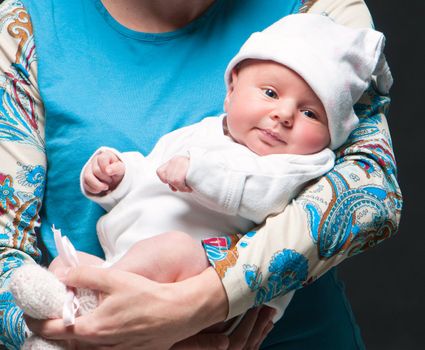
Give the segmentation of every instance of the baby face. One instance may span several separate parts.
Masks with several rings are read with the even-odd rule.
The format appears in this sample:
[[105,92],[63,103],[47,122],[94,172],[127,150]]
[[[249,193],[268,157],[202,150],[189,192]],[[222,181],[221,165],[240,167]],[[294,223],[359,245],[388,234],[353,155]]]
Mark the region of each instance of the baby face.
[[227,115],[226,121],[229,134],[234,140],[261,156],[272,154],[310,154],[318,152],[325,148],[330,142],[330,137],[325,109],[319,99],[307,83],[296,73],[290,69],[273,61],[247,60],[236,70],[232,74],[232,80],[224,104]]

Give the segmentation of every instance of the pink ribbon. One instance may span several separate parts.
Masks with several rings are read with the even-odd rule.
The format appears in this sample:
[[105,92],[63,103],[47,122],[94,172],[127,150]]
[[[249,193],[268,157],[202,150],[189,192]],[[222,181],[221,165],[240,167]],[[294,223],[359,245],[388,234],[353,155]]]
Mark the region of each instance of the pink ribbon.
[[[67,237],[61,235],[61,231],[58,229],[56,229],[53,224],[52,229],[53,233],[58,256],[62,260],[64,267],[75,267],[79,265],[79,260],[75,248]],[[75,324],[75,317],[77,313],[79,307],[79,303],[77,299],[73,290],[67,287],[67,291],[63,308],[62,316],[63,320],[65,326],[69,326]]]

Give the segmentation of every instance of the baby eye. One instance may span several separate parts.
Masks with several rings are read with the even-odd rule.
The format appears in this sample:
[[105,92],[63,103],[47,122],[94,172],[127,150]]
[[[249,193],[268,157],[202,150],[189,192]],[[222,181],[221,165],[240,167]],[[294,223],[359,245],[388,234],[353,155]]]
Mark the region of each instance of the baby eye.
[[274,99],[278,97],[276,92],[274,90],[270,89],[264,89],[264,91],[265,95],[271,98],[275,98]]
[[315,119],[319,119],[318,118],[315,113],[309,110],[303,110],[302,113],[309,118]]

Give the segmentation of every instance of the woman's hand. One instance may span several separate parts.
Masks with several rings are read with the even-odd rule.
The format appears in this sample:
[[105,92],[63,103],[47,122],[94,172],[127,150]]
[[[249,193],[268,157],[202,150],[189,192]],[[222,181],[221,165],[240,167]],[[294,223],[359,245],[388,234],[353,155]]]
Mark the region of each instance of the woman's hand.
[[247,312],[242,320],[229,337],[229,345],[228,350],[258,350],[269,333],[273,328],[273,318],[276,312],[274,309],[266,306],[263,306],[258,308],[252,309]]
[[193,335],[198,333],[212,324],[223,321],[227,314],[227,299],[219,278],[215,271],[211,267],[195,277],[180,282],[159,284],[138,275],[118,270],[84,266],[70,270],[61,280],[69,286],[87,288],[99,291],[101,295],[101,302],[99,306],[93,313],[77,318],[74,327],[64,327],[62,320],[37,321],[28,319],[28,326],[34,332],[48,339],[74,339],[81,344],[91,344],[90,349],[102,349],[102,347],[125,349],[168,349],[174,344]]
[[229,349],[229,339],[226,335],[219,333],[209,333],[211,334],[203,333],[199,333],[189,338],[179,342],[174,345],[170,350],[225,350]]
[[41,321],[27,318],[28,327],[34,332],[48,339],[56,339],[75,340],[78,344],[69,348],[78,349],[100,349],[104,348],[137,349],[170,349],[176,350],[219,349],[258,349],[260,345],[272,327],[273,310],[265,307],[250,310],[229,337],[222,334],[200,333],[201,330],[224,319],[227,314],[227,298],[218,276],[212,268],[205,270],[202,274],[181,282],[170,284],[160,284],[134,274],[116,270],[84,266],[70,270],[61,280],[70,286],[87,288],[98,290],[102,296],[101,304],[93,313],[77,318],[74,327],[64,327],[62,320],[53,320]]
[[213,350],[217,349],[230,350],[258,350],[265,339],[274,326],[272,320],[275,314],[275,310],[266,306],[248,310],[242,319],[231,335],[227,336],[220,332],[221,325],[211,327],[203,332],[189,338],[174,345],[170,350]]

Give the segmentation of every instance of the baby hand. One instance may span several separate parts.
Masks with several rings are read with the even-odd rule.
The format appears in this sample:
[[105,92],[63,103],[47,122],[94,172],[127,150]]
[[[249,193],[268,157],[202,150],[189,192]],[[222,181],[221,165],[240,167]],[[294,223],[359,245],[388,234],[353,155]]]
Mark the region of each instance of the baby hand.
[[160,179],[163,183],[168,184],[171,190],[175,192],[177,191],[184,192],[192,192],[192,190],[186,183],[186,177],[189,166],[189,158],[182,156],[176,156],[161,166],[157,170],[157,174]]
[[96,154],[87,165],[84,170],[83,177],[83,187],[85,191],[91,194],[96,195],[115,189],[123,179],[125,171],[125,165],[112,151],[105,150],[100,153]]

